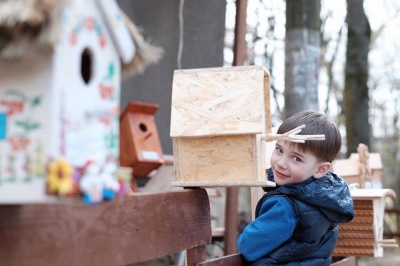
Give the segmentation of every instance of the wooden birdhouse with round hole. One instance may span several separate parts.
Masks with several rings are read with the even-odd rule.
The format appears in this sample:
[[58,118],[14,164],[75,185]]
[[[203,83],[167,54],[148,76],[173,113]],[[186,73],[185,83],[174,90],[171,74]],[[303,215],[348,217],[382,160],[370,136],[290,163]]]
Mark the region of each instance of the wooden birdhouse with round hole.
[[176,180],[173,184],[177,186],[200,186],[204,187],[221,186],[274,186],[274,183],[266,180],[266,142],[262,140],[262,136],[271,132],[269,72],[262,67],[258,66],[242,66],[240,67],[228,67],[184,70],[175,70],[173,80],[171,114],[171,128],[170,135],[173,142],[174,164],[176,175]]
[[133,174],[136,176],[147,176],[152,170],[157,169],[160,165],[164,163],[163,154],[155,121],[154,115],[160,106],[156,104],[133,101],[128,104],[120,118],[120,165],[133,168]]
[[[52,183],[50,193],[59,195],[72,194],[80,178],[82,169],[90,162],[95,162],[103,172],[111,163],[117,168],[119,159],[119,128],[121,79],[144,70],[150,64],[158,62],[161,49],[145,42],[132,21],[120,9],[116,0],[92,0],[24,1],[19,4],[12,0],[2,0],[0,4],[1,21],[0,52],[0,203],[45,202],[50,198],[44,191],[48,183]],[[67,189],[60,189],[59,179],[66,180]]]

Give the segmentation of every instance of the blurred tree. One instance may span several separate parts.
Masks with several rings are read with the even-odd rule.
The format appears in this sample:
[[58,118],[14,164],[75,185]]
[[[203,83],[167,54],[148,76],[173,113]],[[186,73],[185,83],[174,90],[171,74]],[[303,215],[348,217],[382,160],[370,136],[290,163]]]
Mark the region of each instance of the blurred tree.
[[346,56],[345,77],[344,100],[344,108],[346,124],[346,131],[347,153],[348,157],[353,152],[357,152],[357,147],[359,143],[363,143],[370,147],[369,101],[369,92],[368,85],[369,67],[368,58],[371,35],[371,30],[368,19],[364,11],[363,4],[364,0],[347,0],[347,11],[348,39]]
[[286,30],[285,53],[285,103],[284,118],[303,110],[319,110],[318,91],[318,78],[321,47],[320,34],[320,24],[321,26],[320,15],[321,5],[320,0],[286,0]]

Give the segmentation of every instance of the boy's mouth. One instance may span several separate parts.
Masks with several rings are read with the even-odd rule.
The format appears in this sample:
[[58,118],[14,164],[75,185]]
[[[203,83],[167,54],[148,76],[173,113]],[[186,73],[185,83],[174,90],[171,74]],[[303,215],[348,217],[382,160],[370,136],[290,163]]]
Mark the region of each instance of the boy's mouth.
[[288,175],[286,175],[276,170],[274,170],[276,176],[282,179],[290,178],[290,176]]

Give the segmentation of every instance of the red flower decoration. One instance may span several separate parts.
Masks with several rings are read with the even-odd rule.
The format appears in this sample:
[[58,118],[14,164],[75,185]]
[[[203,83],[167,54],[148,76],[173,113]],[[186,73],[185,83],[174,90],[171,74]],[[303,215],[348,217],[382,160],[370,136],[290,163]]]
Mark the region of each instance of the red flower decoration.
[[72,33],[71,31],[70,37],[70,41],[71,45],[75,45],[77,42],[77,35],[75,31],[73,31]]
[[100,46],[103,48],[106,46],[107,42],[106,38],[104,33],[102,34],[101,34],[99,38]]
[[92,31],[94,28],[95,21],[94,18],[90,17],[88,17],[87,19],[86,17],[85,25],[86,29],[90,31]]

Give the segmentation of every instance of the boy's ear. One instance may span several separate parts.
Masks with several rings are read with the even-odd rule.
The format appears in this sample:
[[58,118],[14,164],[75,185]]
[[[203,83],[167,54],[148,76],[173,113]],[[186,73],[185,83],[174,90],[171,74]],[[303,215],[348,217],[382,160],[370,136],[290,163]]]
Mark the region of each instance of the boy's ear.
[[322,177],[325,176],[332,167],[332,164],[329,162],[324,162],[319,164],[318,168],[313,177],[317,179]]

